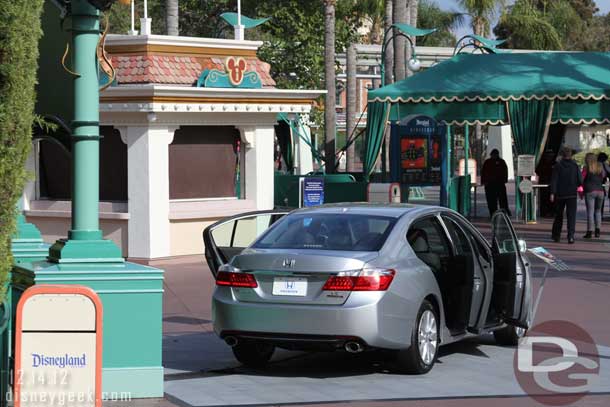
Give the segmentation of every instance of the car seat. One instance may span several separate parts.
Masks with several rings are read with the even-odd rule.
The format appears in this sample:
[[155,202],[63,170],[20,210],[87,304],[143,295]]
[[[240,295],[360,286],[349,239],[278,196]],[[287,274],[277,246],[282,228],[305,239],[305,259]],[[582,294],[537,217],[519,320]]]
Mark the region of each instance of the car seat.
[[414,229],[408,232],[408,240],[417,257],[430,267],[434,273],[439,273],[442,268],[441,260],[439,255],[430,251],[430,247],[427,234],[423,229]]

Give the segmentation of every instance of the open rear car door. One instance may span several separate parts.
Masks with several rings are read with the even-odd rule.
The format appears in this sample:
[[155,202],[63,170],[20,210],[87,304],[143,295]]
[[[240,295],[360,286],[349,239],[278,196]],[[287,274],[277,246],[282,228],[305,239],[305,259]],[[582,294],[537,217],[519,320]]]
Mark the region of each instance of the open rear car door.
[[205,258],[212,274],[216,277],[218,270],[220,266],[229,262],[234,256],[238,254],[252,243],[259,236],[269,228],[274,223],[289,212],[288,210],[269,210],[244,213],[223,219],[207,227],[203,232],[203,240],[205,248]]
[[492,247],[494,258],[494,291],[492,300],[496,309],[507,324],[527,329],[530,322],[530,300],[531,284],[529,274],[529,264],[521,252],[519,242],[509,217],[503,211],[498,211],[492,217]]

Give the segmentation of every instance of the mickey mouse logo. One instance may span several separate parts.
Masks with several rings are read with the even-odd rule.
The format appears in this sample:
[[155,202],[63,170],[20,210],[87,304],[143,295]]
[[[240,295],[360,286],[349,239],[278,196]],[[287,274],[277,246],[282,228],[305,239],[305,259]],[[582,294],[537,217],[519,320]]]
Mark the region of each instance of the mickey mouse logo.
[[230,83],[234,86],[238,86],[242,83],[247,64],[244,58],[238,57],[230,57],[226,59],[225,66],[229,77]]

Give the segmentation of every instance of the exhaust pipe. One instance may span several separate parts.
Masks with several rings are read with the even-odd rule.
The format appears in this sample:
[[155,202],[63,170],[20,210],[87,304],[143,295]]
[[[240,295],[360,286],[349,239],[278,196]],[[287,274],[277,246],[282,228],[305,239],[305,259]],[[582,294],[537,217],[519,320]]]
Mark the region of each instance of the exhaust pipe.
[[350,342],[346,342],[344,346],[345,350],[349,353],[359,353],[363,351],[364,349],[362,345],[359,342],[351,341]]
[[234,347],[238,344],[238,340],[236,337],[232,336],[227,336],[227,337],[223,339],[225,340],[226,344],[230,346],[230,347]]

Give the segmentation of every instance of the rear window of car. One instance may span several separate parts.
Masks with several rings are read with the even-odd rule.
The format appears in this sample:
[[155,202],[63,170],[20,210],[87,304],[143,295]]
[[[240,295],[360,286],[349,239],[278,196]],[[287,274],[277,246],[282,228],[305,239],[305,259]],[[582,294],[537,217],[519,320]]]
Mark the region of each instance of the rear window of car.
[[264,234],[252,247],[260,248],[330,250],[349,251],[377,251],[381,248],[395,223],[397,218],[356,214],[320,214],[308,213],[306,214],[292,214],[286,216]]

